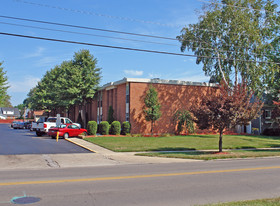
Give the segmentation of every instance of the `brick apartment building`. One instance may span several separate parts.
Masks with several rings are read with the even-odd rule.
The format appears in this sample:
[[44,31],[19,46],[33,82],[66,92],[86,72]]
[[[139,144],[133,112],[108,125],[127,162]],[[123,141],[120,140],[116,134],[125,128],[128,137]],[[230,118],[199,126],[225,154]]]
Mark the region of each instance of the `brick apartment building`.
[[[210,92],[216,92],[217,87],[216,84],[203,83],[174,80],[150,79],[124,78],[124,79],[106,84],[99,89],[96,95],[96,97],[89,102],[86,107],[86,117],[87,121],[92,120],[99,122],[107,120],[108,116],[109,107],[112,106],[114,113],[114,118],[120,122],[129,121],[131,124],[131,133],[149,134],[151,128],[151,124],[145,120],[143,111],[144,105],[144,99],[150,85],[156,88],[161,106],[162,117],[155,123],[154,132],[157,133],[175,133],[176,126],[173,121],[173,116],[178,109],[188,109],[200,99],[202,95],[206,95]],[[72,108],[68,116],[73,120],[77,121],[80,107],[79,109],[77,106]]]

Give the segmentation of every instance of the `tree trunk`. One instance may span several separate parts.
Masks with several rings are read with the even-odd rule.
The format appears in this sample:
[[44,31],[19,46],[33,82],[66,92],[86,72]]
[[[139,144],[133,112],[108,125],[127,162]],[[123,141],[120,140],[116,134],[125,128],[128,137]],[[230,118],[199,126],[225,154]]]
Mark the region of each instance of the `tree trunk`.
[[219,142],[219,152],[222,152],[222,139],[223,131],[220,131]]
[[86,111],[85,107],[85,103],[83,101],[82,106],[81,116],[82,115],[83,128],[86,128],[86,113],[85,109]]
[[151,121],[151,136],[153,136],[153,129],[154,121]]

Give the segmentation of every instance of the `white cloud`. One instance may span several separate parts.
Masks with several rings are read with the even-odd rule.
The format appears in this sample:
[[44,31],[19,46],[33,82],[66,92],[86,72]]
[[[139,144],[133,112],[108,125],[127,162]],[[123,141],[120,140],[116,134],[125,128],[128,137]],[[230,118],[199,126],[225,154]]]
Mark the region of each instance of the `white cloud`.
[[26,54],[22,57],[26,59],[27,58],[31,58],[38,57],[42,56],[44,51],[45,51],[45,48],[41,47],[38,47],[36,51],[28,54]]
[[124,72],[126,75],[137,76],[142,76],[143,75],[143,71],[133,70],[124,70]]
[[25,76],[19,81],[10,82],[10,85],[9,92],[29,92],[31,88],[35,87],[40,80],[40,79],[41,78],[28,75],[29,76]]

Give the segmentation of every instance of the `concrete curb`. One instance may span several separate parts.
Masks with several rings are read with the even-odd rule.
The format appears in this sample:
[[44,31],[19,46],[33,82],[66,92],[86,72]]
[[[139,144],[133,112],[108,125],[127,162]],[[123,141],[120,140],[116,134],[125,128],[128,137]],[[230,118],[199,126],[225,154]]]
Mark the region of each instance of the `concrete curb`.
[[68,138],[65,139],[65,140],[72,143],[85,149],[89,151],[95,153],[99,153],[83,145],[71,140]]

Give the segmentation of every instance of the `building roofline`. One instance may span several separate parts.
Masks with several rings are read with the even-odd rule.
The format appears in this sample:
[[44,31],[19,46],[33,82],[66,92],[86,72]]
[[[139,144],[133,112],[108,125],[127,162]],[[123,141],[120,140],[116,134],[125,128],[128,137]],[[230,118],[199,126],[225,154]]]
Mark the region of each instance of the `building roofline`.
[[113,87],[118,85],[131,82],[140,83],[145,83],[162,84],[181,85],[198,86],[216,87],[219,85],[214,83],[198,82],[185,81],[177,80],[167,80],[156,78],[151,79],[139,78],[126,78],[126,77],[122,79],[114,82],[110,82],[106,84],[99,88],[99,90],[103,90],[109,87]]

